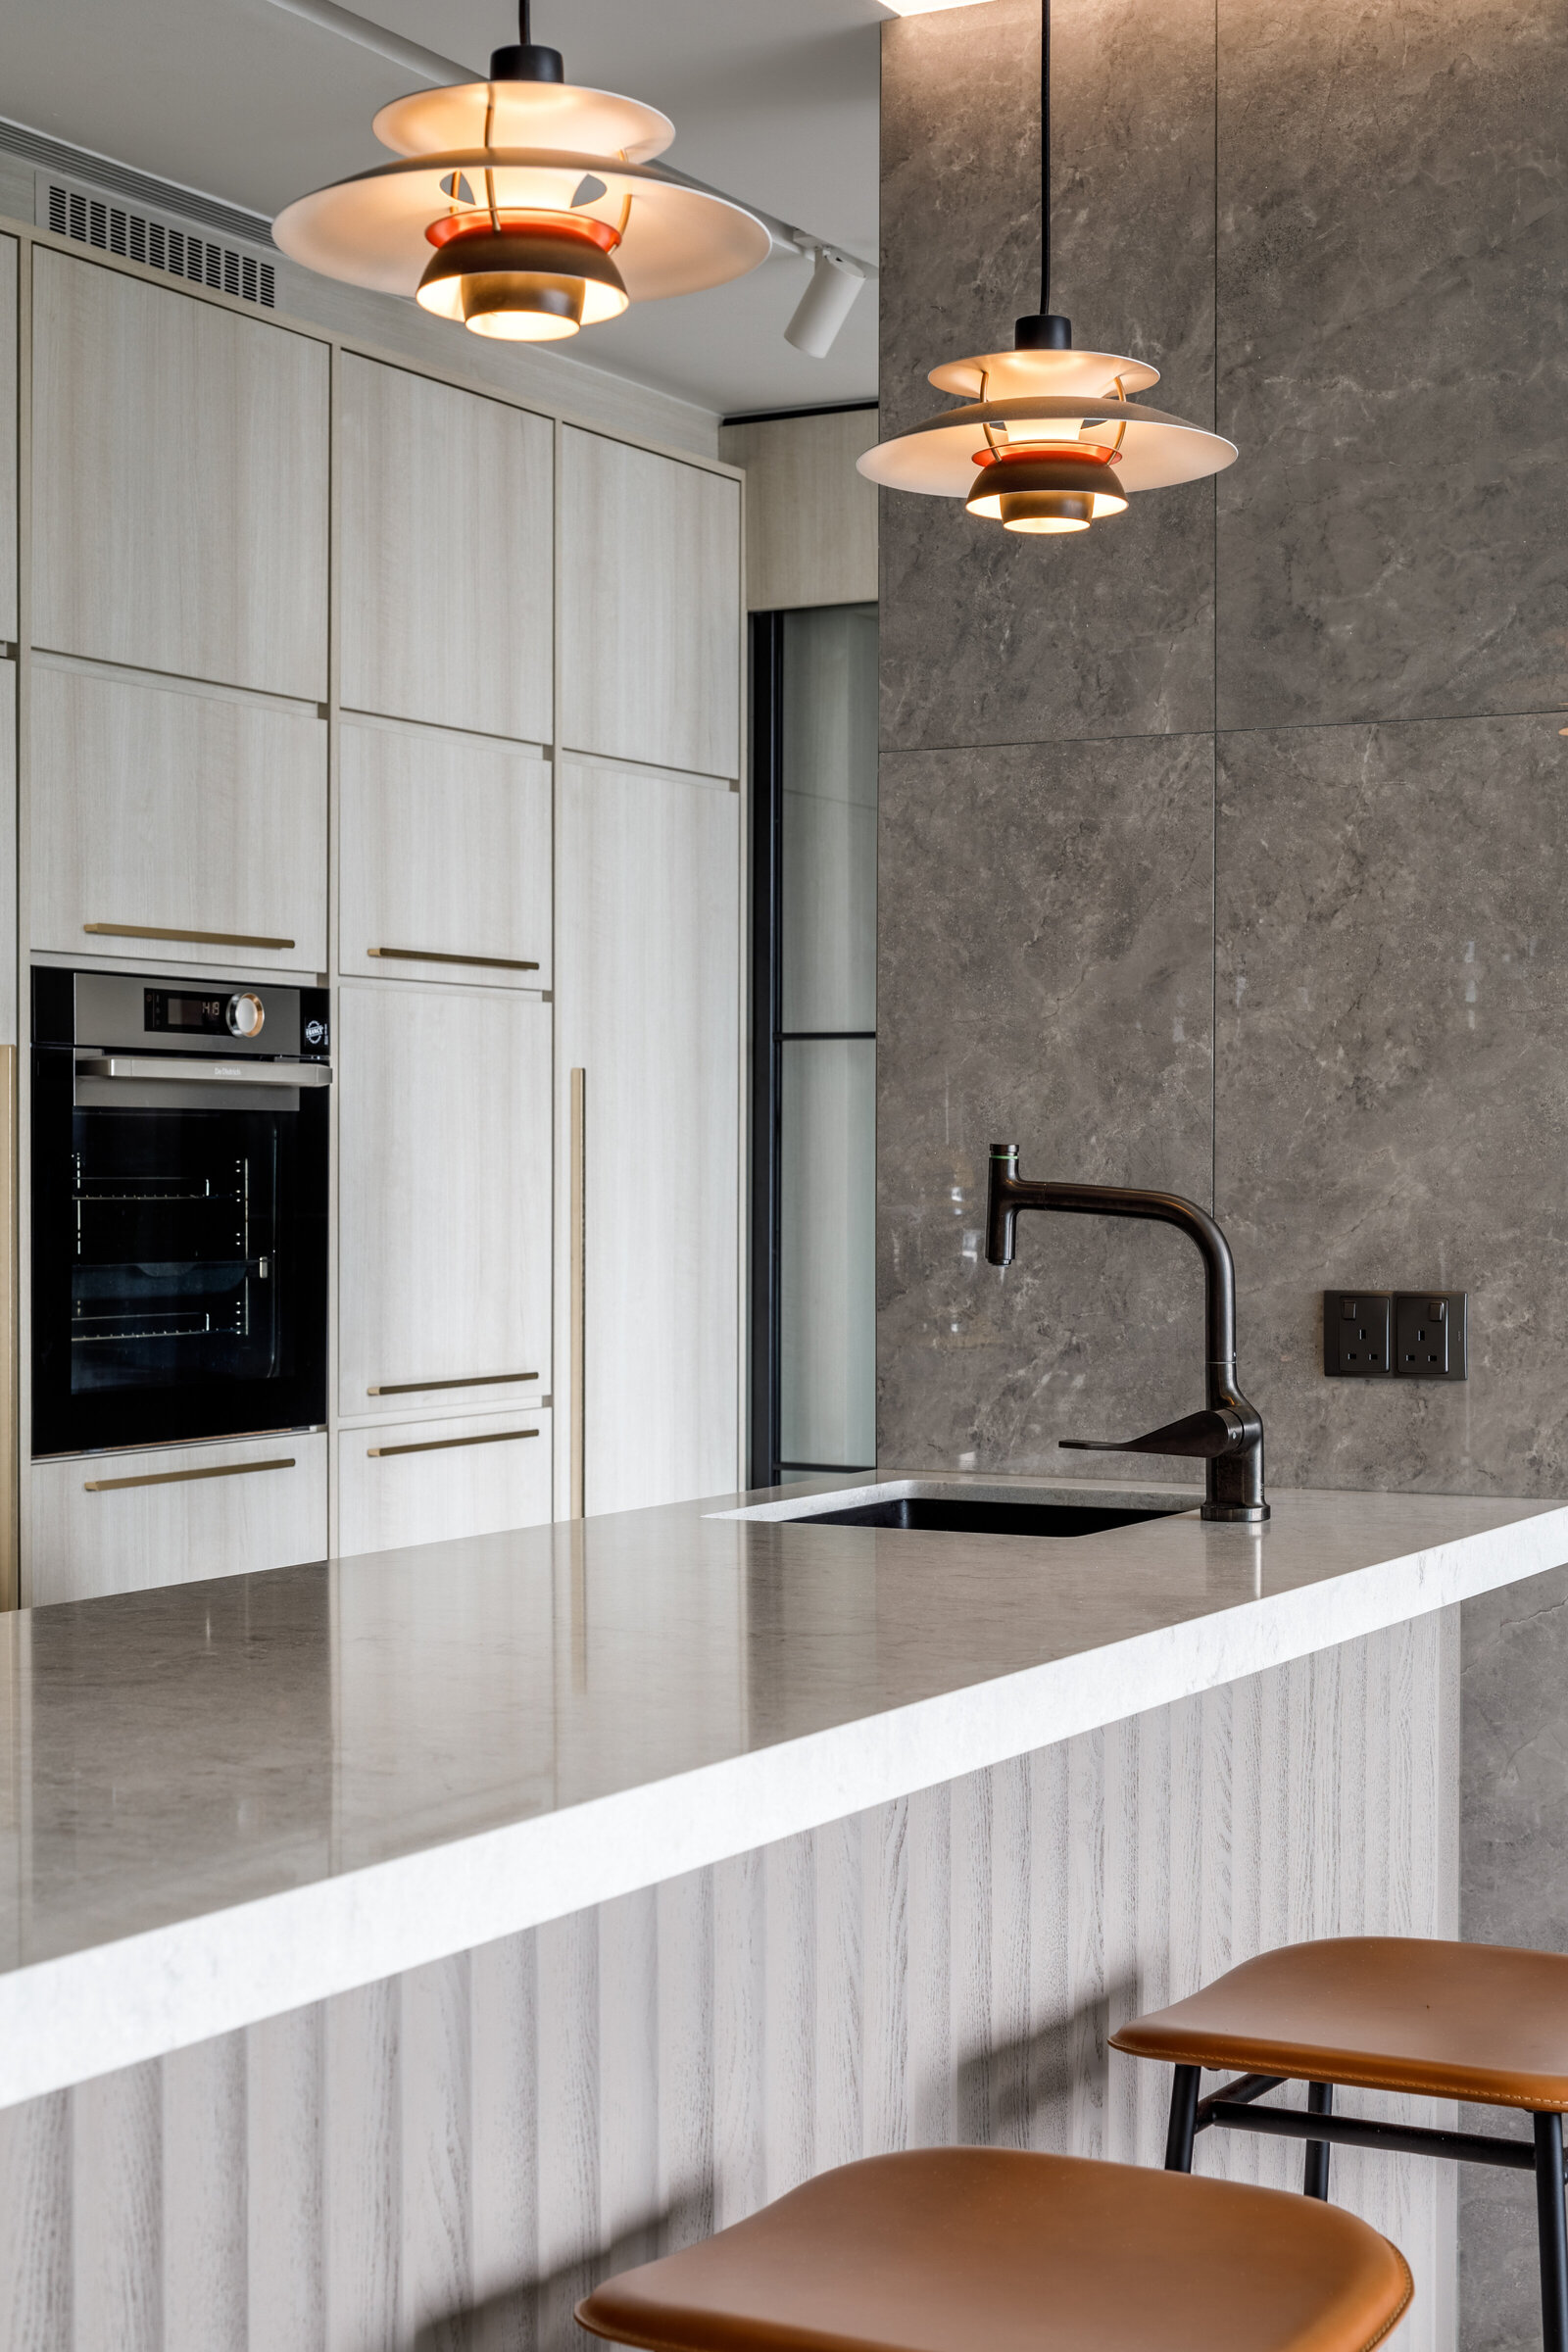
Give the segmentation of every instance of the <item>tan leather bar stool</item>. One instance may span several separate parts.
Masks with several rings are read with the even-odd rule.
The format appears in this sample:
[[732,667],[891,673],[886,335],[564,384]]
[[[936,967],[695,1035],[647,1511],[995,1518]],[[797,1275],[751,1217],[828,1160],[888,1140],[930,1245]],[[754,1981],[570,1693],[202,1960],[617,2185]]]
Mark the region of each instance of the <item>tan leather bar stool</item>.
[[876,2157],[827,2172],[705,2242],[610,2279],[576,2307],[581,2326],[610,2340],[668,2352],[1368,2352],[1395,2325],[1411,2299],[1410,2275],[1399,2253],[1359,2219],[1289,2194],[1081,2159],[964,2146]]
[[[1330,2147],[1337,2144],[1444,2157],[1533,2171],[1536,2181],[1544,2337],[1546,2352],[1568,2352],[1568,2238],[1564,2203],[1563,2111],[1568,2108],[1568,1958],[1533,1950],[1417,1938],[1345,1938],[1303,1943],[1269,1952],[1239,1966],[1187,1999],[1136,2021],[1110,2036],[1113,2047],[1175,2065],[1166,2160],[1168,2171],[1190,2172],[1195,2134],[1214,2126],[1301,2138],[1307,2142],[1303,2187],[1310,2198],[1327,2199]],[[1533,2138],[1432,2130],[1333,2115],[1336,2084],[1522,2110],[1533,2117]],[[1307,2110],[1287,2110],[1254,2103],[1286,2080],[1309,2083]],[[1199,2098],[1200,2069],[1242,2072],[1207,2098]]]

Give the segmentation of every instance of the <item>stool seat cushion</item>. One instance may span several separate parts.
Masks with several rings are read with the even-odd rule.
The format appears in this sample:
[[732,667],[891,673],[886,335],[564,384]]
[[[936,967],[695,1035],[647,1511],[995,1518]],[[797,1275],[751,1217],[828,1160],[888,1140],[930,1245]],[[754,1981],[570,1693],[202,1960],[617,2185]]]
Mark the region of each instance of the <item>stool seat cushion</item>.
[[1183,2001],[1135,2021],[1111,2036],[1114,2046],[1132,2055],[1179,2063],[1544,2111],[1568,2109],[1568,1957],[1527,1949],[1423,1938],[1340,1938],[1290,1945],[1248,1961]]
[[577,2319],[595,2334],[662,2352],[1364,2352],[1394,2326],[1411,2298],[1410,2277],[1400,2254],[1365,2224],[1342,2210],[1277,2191],[1090,2160],[983,2148],[940,2148],[872,2158],[825,2173],[704,2242],[609,2280],[578,2306]]

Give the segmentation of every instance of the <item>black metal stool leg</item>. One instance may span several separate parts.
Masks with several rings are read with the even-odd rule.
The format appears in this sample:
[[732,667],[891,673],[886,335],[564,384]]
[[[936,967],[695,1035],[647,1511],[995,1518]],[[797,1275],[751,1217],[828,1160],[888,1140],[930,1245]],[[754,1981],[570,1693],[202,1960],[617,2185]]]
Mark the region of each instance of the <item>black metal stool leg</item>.
[[[1304,2195],[1327,2201],[1329,2190],[1330,2142],[1308,2140],[1305,2147],[1303,2185]],[[1333,2113],[1333,2083],[1313,2082],[1308,2085],[1308,2113],[1326,2115]]]
[[[1165,2170],[1191,2173],[1200,2072],[1198,2067],[1177,2065],[1174,2071],[1165,2161]],[[1550,2347],[1550,2352],[1568,2352],[1568,2345]]]
[[1568,2352],[1568,2227],[1565,2223],[1562,2116],[1554,2112],[1534,2115],[1535,2166],[1544,2352]]

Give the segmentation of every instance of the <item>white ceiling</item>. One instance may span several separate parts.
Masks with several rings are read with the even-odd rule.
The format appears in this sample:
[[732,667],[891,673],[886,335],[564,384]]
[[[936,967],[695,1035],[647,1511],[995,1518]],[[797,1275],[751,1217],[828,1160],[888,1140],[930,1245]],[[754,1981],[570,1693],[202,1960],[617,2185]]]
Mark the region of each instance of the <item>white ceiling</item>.
[[[262,0],[11,0],[0,66],[0,114],[68,142],[271,217],[293,196],[385,158],[368,130],[376,107],[414,83],[400,67]],[[568,80],[630,94],[660,107],[677,124],[667,161],[680,170],[869,261],[877,257],[878,27],[890,12],[874,0],[534,0],[533,37],[563,49]],[[585,361],[727,413],[871,398],[876,392],[875,289],[866,288],[826,360],[812,360],[784,342],[782,330],[810,273],[808,262],[776,256],[748,278],[706,294],[636,307],[620,320],[584,333],[574,348]],[[505,0],[353,0],[358,13],[483,74],[491,48],[516,37],[514,9]]]

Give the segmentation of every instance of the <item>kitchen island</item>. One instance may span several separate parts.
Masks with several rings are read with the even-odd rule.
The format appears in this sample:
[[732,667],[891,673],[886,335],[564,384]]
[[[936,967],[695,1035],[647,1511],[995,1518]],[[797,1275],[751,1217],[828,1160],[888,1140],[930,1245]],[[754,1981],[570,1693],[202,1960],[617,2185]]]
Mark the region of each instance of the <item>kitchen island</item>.
[[[968,1495],[1086,1496],[1170,1514],[1070,1541],[795,1524],[814,1490],[859,1498],[835,1481],[33,1611],[0,1621],[11,1722],[0,1764],[10,1854],[0,1971],[0,2345],[242,2347],[567,2342],[571,2300],[601,2272],[718,2227],[815,2169],[888,2146],[974,2138],[1158,2162],[1167,2078],[1106,2051],[1114,2026],[1273,1942],[1325,1933],[1456,1934],[1457,1603],[1568,1560],[1568,1507],[1486,1498],[1319,1493],[1280,1494],[1267,1529],[1201,1525],[1186,1490],[976,1479],[881,1483]],[[1421,2288],[1406,2339],[1446,2348],[1453,2334],[1453,2175],[1450,2167],[1335,2154],[1335,2188],[1404,2246]],[[1260,2180],[1294,2179],[1300,2151],[1237,2135],[1202,2162]]]

